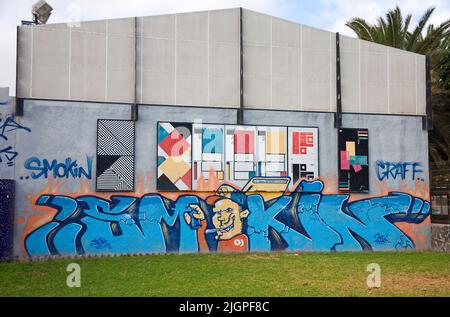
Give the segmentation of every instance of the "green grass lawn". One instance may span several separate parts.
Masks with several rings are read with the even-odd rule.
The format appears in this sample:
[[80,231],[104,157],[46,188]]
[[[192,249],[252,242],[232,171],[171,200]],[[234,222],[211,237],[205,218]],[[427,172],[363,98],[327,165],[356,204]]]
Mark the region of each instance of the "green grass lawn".
[[[34,262],[13,262],[0,264],[0,296],[224,296],[228,297],[239,296],[450,296],[450,254],[440,253],[418,252],[416,253],[270,253],[165,255],[151,256],[83,258]],[[369,273],[365,269],[369,263],[378,263],[381,267],[381,289],[369,289],[366,284],[366,279]],[[81,266],[81,288],[66,287],[67,265],[73,261]]]

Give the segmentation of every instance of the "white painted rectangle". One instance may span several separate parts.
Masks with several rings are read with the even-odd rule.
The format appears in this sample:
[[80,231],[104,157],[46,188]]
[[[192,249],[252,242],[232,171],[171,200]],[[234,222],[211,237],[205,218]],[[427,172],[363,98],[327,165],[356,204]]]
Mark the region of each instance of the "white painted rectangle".
[[253,171],[254,166],[253,163],[254,162],[237,162],[237,160],[234,164],[234,167],[235,171],[239,172],[242,171]]
[[235,154],[234,156],[234,160],[237,161],[241,162],[244,161],[254,161],[254,155],[252,154]]
[[207,162],[203,161],[202,164],[202,171],[209,171],[212,169],[215,171],[222,171],[222,162],[215,162],[209,161]]

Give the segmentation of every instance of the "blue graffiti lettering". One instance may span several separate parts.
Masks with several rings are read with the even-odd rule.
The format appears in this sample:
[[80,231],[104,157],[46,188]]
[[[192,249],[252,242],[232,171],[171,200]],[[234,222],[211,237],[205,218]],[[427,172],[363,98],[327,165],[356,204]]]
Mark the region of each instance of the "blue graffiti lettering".
[[193,195],[180,195],[175,201],[156,194],[147,194],[141,197],[116,196],[106,199],[91,195],[80,196],[75,198],[59,195],[41,195],[35,205],[53,207],[57,212],[53,219],[30,233],[25,240],[25,248],[30,256],[47,255],[105,253],[163,253],[168,252],[241,251],[300,250],[314,251],[384,250],[406,250],[415,247],[412,237],[408,237],[395,223],[404,222],[414,225],[422,222],[430,215],[430,203],[408,194],[395,192],[385,196],[349,202],[349,195],[332,194],[326,195],[322,193],[323,185],[321,181],[302,181],[294,192],[270,199],[254,192],[235,192],[231,195],[217,193],[209,199],[203,199]]
[[50,162],[46,159],[42,160],[36,157],[32,157],[26,160],[24,164],[25,169],[32,171],[31,176],[32,179],[38,179],[42,177],[48,179],[50,173],[54,179],[59,178],[81,178],[92,179],[92,164],[93,158],[90,156],[86,156],[86,167],[79,166],[77,160],[73,160],[72,158],[66,158],[64,162],[59,162],[55,159]]
[[387,180],[391,179],[394,180],[399,179],[403,180],[407,179],[409,174],[411,180],[416,180],[419,174],[423,173],[423,169],[420,169],[421,164],[418,162],[391,162],[378,160],[375,164],[376,174],[379,181]]

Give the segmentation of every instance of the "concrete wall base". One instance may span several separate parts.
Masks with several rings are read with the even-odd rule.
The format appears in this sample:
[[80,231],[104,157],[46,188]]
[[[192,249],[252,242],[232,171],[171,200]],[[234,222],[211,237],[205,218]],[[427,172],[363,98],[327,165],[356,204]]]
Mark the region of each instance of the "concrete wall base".
[[450,224],[432,224],[431,229],[432,250],[435,251],[446,252],[450,252]]

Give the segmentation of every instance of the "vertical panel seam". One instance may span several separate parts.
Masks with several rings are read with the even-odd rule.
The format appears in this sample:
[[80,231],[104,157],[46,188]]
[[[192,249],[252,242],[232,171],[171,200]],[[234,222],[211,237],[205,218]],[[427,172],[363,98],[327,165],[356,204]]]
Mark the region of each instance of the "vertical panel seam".
[[31,27],[31,34],[30,57],[30,82],[29,93],[30,97],[33,97],[33,72],[34,54],[34,27]]
[[361,71],[361,40],[358,40],[358,89],[359,93],[358,97],[359,103],[359,107],[358,107],[360,114],[362,111],[362,85],[361,80],[362,76]]
[[271,15],[270,20],[270,109],[273,109],[273,18]]
[[108,27],[108,20],[105,20],[105,29],[106,27],[105,41],[106,45],[105,46],[105,88],[104,97],[105,101],[109,100],[107,98],[108,80],[108,39],[109,28]]
[[141,17],[141,23],[140,46],[140,73],[141,71],[140,76],[140,102],[143,103],[143,81],[144,65],[143,61],[144,49],[144,17]]
[[300,25],[300,41],[299,45],[300,57],[300,63],[299,68],[300,66],[299,79],[300,90],[299,103],[300,101],[299,109],[302,110],[303,110],[303,25]]
[[[301,54],[300,48],[300,43],[298,43],[297,46],[297,55],[296,60],[297,64],[296,75],[297,84],[296,91],[296,108],[299,108],[300,98],[300,87],[299,89],[300,81],[300,61],[299,54]],[[299,25],[296,33],[297,40],[301,41],[300,34],[301,25]]]
[[386,71],[387,75],[387,108],[388,106],[387,113],[391,114],[390,109],[390,64],[389,51],[389,47],[387,47],[387,64],[386,62],[387,67]]
[[[137,101],[137,80],[138,72],[137,74],[138,69],[138,65],[137,61],[138,61],[137,57],[138,52],[137,48],[138,40],[137,35],[138,24],[137,17],[134,17],[134,88],[133,86],[134,91],[134,95],[133,106],[136,107]],[[134,111],[137,109],[131,109]]]
[[207,16],[207,61],[207,105],[211,106],[210,99],[210,11],[208,11]]
[[68,68],[68,99],[71,100],[71,70],[72,56],[71,52],[72,46],[72,27],[73,26],[69,25],[69,49]]
[[175,14],[174,24],[175,22],[174,31],[174,93],[173,99],[175,106],[177,103],[177,23],[178,25],[177,20],[178,14]]
[[329,68],[330,66],[329,73],[329,79],[330,83],[329,88],[329,111],[332,112],[332,99],[333,101],[332,92],[333,83],[332,66],[333,57],[332,50],[332,44],[333,36],[332,38],[333,33],[330,32],[329,35]]
[[418,73],[417,66],[417,56],[414,55],[414,65],[415,73],[414,71],[415,81],[415,106],[416,112],[415,110],[416,116],[418,113],[418,88],[417,90],[418,82],[418,76],[417,71]]

